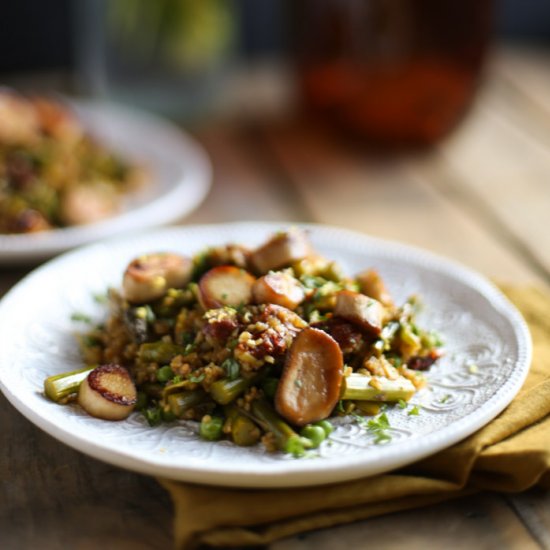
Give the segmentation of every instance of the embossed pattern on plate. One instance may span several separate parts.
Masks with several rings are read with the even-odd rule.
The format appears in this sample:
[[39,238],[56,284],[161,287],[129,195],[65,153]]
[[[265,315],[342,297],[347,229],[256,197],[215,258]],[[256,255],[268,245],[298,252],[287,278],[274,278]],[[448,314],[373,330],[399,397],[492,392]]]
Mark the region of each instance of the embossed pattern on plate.
[[[266,453],[263,447],[239,448],[229,442],[212,443],[199,440],[194,422],[176,422],[151,429],[137,413],[124,422],[111,423],[89,417],[75,406],[58,406],[42,396],[42,381],[49,375],[81,367],[74,333],[85,328],[69,319],[74,311],[84,312],[99,321],[105,314],[104,307],[94,302],[93,296],[119,284],[125,264],[139,253],[161,250],[192,254],[209,245],[238,242],[254,246],[286,224],[239,223],[231,224],[174,228],[107,243],[96,244],[53,260],[20,282],[0,303],[0,387],[17,409],[45,431],[82,452],[129,469],[182,480],[230,486],[267,487],[301,486],[334,482],[379,473],[410,463],[459,441],[491,420],[509,403],[521,386],[530,365],[531,347],[529,331],[519,313],[490,282],[462,266],[420,250],[341,229],[308,224],[314,246],[326,256],[339,260],[347,273],[352,274],[367,267],[377,267],[399,304],[411,294],[420,294],[425,305],[419,321],[423,326],[440,331],[445,339],[445,355],[427,375],[430,386],[417,394],[407,409],[388,408],[391,442],[377,445],[369,433],[350,418],[337,419],[335,432],[313,457],[299,460],[277,453]],[[419,405],[420,415],[409,415],[412,405]]]

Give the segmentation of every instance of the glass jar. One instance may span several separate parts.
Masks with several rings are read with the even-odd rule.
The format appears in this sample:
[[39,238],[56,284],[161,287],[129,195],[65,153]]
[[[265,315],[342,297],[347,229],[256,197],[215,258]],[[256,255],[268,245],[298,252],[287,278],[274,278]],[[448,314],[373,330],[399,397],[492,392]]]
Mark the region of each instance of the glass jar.
[[303,104],[309,111],[382,148],[429,146],[437,142],[460,121],[475,95],[490,36],[492,7],[490,0],[294,0],[293,7],[298,78]]

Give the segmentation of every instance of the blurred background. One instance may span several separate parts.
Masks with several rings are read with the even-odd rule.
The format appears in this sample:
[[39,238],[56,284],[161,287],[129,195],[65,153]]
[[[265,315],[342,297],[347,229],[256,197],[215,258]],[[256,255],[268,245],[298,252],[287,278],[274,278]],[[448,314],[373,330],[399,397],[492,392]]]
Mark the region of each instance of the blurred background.
[[177,0],[60,0],[48,3],[37,0],[21,0],[4,4],[0,21],[0,82],[21,88],[46,89],[116,100],[159,112],[193,126],[212,116],[279,116],[298,111],[343,129],[346,134],[361,137],[378,146],[428,145],[446,135],[463,114],[475,92],[487,53],[494,42],[533,43],[550,46],[550,2],[543,0],[470,0],[444,2],[431,0]]

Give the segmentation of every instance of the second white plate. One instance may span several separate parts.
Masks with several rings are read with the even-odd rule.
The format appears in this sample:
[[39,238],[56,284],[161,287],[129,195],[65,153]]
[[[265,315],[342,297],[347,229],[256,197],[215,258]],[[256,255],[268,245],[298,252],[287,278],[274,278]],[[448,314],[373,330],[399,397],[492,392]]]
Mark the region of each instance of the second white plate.
[[121,211],[114,216],[96,223],[22,235],[0,235],[0,265],[38,261],[75,247],[119,234],[168,224],[180,219],[198,206],[207,194],[211,183],[211,167],[209,159],[201,146],[173,124],[156,116],[135,110],[100,102],[70,102],[87,130],[103,144],[145,168],[151,173],[151,179],[138,190],[124,197]]

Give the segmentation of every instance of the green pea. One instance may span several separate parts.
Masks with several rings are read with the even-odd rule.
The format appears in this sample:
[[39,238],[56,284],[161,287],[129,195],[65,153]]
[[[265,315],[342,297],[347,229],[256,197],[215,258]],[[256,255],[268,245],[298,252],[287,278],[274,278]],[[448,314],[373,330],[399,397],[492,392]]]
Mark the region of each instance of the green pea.
[[316,422],[312,425],[321,427],[324,431],[326,436],[328,437],[334,430],[334,428],[330,421],[326,420],[322,420],[317,422]]
[[174,377],[174,373],[170,366],[166,365],[158,369],[156,376],[157,376],[157,380],[160,382],[167,382]]
[[322,441],[326,439],[326,435],[325,431],[321,426],[311,425],[306,425],[301,429],[300,435],[310,440],[313,448],[317,448],[321,443]]
[[214,441],[218,440],[222,437],[224,420],[220,417],[207,415],[202,418],[200,425],[199,432],[202,438],[210,441]]

